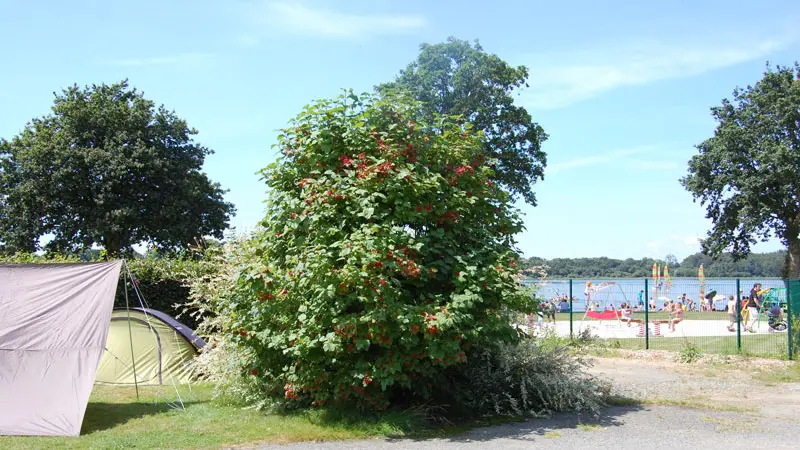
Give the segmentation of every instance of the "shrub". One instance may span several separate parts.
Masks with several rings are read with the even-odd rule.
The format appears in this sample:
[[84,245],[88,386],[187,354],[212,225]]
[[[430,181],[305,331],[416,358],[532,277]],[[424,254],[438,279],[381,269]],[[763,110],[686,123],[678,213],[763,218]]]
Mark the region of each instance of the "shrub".
[[[186,305],[189,300],[189,283],[194,279],[202,276],[201,267],[197,259],[201,254],[190,255],[181,257],[161,257],[155,254],[148,254],[145,258],[125,260],[141,294],[143,303],[149,307],[166,313],[177,318],[183,323],[191,328],[197,328],[198,322],[195,317],[183,313]],[[140,307],[140,301],[130,287],[130,280],[126,280],[127,272],[123,267],[120,277],[125,283],[119,283],[115,297],[115,307],[126,307],[125,290],[127,285],[128,291],[128,304],[132,307]]]
[[396,98],[377,98],[349,95],[309,105],[279,137],[280,158],[263,171],[270,192],[263,232],[256,234],[250,244],[256,259],[242,267],[232,293],[220,301],[218,326],[241,351],[240,373],[282,388],[281,397],[308,406],[340,401],[366,408],[386,408],[395,399],[428,398],[439,386],[448,367],[465,363],[474,349],[520,339],[509,318],[517,311],[529,312],[531,300],[515,281],[518,270],[513,238],[523,227],[507,193],[491,184],[492,162],[484,159],[480,136],[467,124],[443,117],[428,125],[417,120],[419,107]]
[[701,349],[695,344],[687,339],[685,339],[681,349],[679,352],[679,360],[684,363],[692,363],[702,358],[703,354]]
[[449,386],[456,407],[471,414],[516,416],[568,411],[586,411],[597,413],[604,404],[604,399],[610,391],[610,386],[605,382],[586,374],[587,361],[572,351],[566,343],[554,336],[547,336],[536,339],[524,339],[518,343],[501,345],[493,349],[487,349],[474,356],[467,364],[454,370]]

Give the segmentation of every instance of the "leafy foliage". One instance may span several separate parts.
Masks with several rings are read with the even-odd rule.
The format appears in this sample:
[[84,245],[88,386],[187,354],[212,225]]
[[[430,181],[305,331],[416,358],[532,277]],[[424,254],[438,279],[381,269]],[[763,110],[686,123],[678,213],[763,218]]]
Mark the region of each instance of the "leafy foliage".
[[[178,256],[163,257],[151,252],[144,258],[127,260],[127,265],[136,283],[142,301],[146,306],[163,312],[175,317],[181,322],[194,330],[202,320],[203,314],[208,314],[208,310],[200,312],[194,309],[186,310],[190,302],[190,289],[192,285],[205,278],[211,269],[208,264],[204,264],[205,255],[200,253]],[[122,282],[118,284],[115,299],[115,307],[126,307],[125,289],[127,285],[128,293],[127,304],[132,307],[140,307],[140,300],[130,286],[130,281],[126,279],[127,273],[124,269],[121,274]]]
[[210,235],[220,239],[234,208],[223,200],[223,190],[200,171],[205,157],[212,151],[192,141],[195,131],[173,113],[153,103],[123,81],[112,85],[96,85],[82,89],[75,85],[56,95],[51,115],[32,120],[20,135],[10,141],[0,140],[0,251],[36,251],[39,237],[52,234],[47,250],[65,253],[79,253],[95,244],[102,245],[111,256],[130,252],[133,245],[146,240],[162,248],[181,247]]
[[712,108],[712,114],[718,123],[715,135],[698,146],[699,153],[689,161],[688,175],[680,180],[684,187],[706,207],[706,217],[712,220],[712,228],[703,242],[704,250],[714,257],[729,249],[735,258],[740,258],[750,253],[751,244],[777,236],[788,249],[788,275],[795,277],[800,276],[800,176],[800,66],[779,67],[774,70],[768,67],[764,77],[753,86],[733,90],[733,100],[724,99],[720,106]]
[[688,364],[695,362],[700,359],[703,355],[702,350],[694,343],[686,339],[683,344],[679,353],[679,358],[680,362]]
[[461,407],[478,414],[516,416],[568,411],[589,411],[596,414],[604,404],[604,398],[609,394],[609,386],[600,380],[586,374],[588,361],[571,350],[569,346],[553,336],[540,339],[526,339],[516,344],[502,345],[497,349],[486,349],[473,357],[467,364],[456,371],[451,390],[456,396],[455,400]]
[[459,115],[470,121],[476,129],[483,131],[486,137],[483,145],[486,156],[497,160],[497,169],[492,179],[506,188],[514,195],[520,195],[531,205],[536,205],[536,198],[531,186],[543,177],[546,155],[540,148],[547,136],[541,126],[534,122],[525,108],[514,105],[512,94],[515,90],[527,85],[528,70],[524,66],[512,67],[495,55],[486,53],[477,41],[472,45],[468,42],[451,38],[447,42],[433,45],[423,43],[418,59],[401,72],[395,81],[378,86],[379,92],[406,91],[421,103],[425,117],[431,124],[435,115]]
[[264,232],[257,234],[247,246],[257,260],[245,262],[231,294],[220,299],[218,327],[240,350],[239,371],[273,387],[269,393],[302,405],[344,402],[366,408],[386,408],[395,399],[425,398],[436,390],[446,368],[463,363],[473,349],[500,342],[514,342],[520,337],[508,318],[516,311],[529,311],[532,299],[515,281],[517,261],[512,236],[523,228],[517,211],[512,207],[510,195],[492,182],[492,162],[484,158],[481,139],[468,124],[461,125],[439,116],[432,125],[419,120],[419,106],[396,97],[380,98],[350,95],[309,105],[280,136],[281,158],[263,171],[270,193]]

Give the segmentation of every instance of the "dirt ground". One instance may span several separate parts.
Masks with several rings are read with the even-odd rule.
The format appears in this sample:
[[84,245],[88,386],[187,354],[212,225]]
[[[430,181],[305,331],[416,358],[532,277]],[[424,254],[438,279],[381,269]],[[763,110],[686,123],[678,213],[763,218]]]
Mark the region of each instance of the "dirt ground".
[[661,404],[729,411],[745,412],[767,418],[800,420],[800,382],[778,381],[780,374],[787,373],[796,363],[778,360],[710,355],[690,364],[678,362],[676,353],[649,351],[619,352],[616,358],[591,357],[593,365],[590,373],[611,380],[614,393],[620,396],[640,400],[650,404]]
[[595,450],[696,450],[701,449],[750,450],[755,448],[784,449],[800,449],[800,367],[785,361],[721,356],[708,356],[690,364],[679,363],[676,353],[652,351],[614,351],[614,358],[591,357],[591,374],[610,381],[617,399],[597,417],[578,414],[558,414],[552,417],[527,420],[523,422],[473,429],[461,435],[445,438],[418,440],[409,439],[332,442],[255,446],[260,450],[312,449],[341,450],[347,449],[370,450],[377,448],[400,450],[430,450],[503,448],[508,450],[533,448],[541,449],[588,448]]

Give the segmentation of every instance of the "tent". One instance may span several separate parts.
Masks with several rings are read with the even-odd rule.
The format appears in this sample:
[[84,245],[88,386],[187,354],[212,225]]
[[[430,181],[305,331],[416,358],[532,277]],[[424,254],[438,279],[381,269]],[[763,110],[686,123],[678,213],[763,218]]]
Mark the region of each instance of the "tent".
[[78,436],[99,363],[103,354],[122,261],[100,263],[0,265],[0,435],[21,435]]
[[192,381],[193,375],[191,361],[205,342],[190,329],[165,313],[151,309],[141,308],[118,308],[112,312],[105,351],[96,375],[95,383],[121,385],[159,385],[173,382],[186,383]]
[[[0,435],[78,436],[94,382],[117,384],[158,384],[190,381],[191,371],[188,363],[205,343],[189,329],[166,314],[145,308],[113,309],[114,298],[123,261],[95,263],[0,265]],[[132,282],[141,303],[142,299]]]

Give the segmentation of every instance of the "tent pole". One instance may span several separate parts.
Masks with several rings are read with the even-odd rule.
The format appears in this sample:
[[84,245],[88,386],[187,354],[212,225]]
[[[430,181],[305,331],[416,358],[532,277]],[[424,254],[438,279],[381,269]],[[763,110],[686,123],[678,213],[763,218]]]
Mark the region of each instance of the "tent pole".
[[[125,285],[125,291],[126,311],[128,319],[127,321],[129,330],[129,340],[131,353],[133,373],[134,377],[134,382],[136,393],[137,401],[139,401],[139,394],[135,363],[135,356],[133,347],[133,343],[131,321],[128,294],[128,281],[126,278]],[[127,273],[130,273],[126,262],[123,258],[123,263],[125,266]]]

